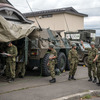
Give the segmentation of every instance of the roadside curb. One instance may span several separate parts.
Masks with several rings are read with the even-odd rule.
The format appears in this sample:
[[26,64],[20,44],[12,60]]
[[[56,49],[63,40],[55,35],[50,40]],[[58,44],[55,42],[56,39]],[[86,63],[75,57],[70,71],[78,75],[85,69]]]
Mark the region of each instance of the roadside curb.
[[100,98],[100,90],[90,90],[87,92],[79,93],[67,96],[55,99],[52,100],[78,100],[84,96],[88,95],[95,96],[99,96]]

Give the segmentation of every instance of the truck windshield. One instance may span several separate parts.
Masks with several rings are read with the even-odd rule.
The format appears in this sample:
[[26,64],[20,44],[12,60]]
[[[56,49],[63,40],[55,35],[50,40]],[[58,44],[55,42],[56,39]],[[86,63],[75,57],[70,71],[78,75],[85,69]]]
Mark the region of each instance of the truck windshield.
[[88,43],[84,43],[85,48],[91,48],[90,44]]
[[[91,47],[89,43],[84,43],[85,48],[91,48]],[[82,45],[83,44],[79,44],[82,50],[85,50]]]

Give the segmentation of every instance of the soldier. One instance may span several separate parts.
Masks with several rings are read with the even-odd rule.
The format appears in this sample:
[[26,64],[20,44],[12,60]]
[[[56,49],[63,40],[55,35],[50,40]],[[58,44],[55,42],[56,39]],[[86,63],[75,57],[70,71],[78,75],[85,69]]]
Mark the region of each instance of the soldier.
[[[25,72],[25,61],[23,47],[21,50],[20,48],[18,60],[18,64],[16,72],[16,77],[24,78]],[[19,75],[20,73],[20,77]]]
[[10,42],[8,44],[7,53],[8,53],[6,61],[6,75],[8,82],[14,81],[15,77],[15,73],[16,63],[17,49],[17,47]]
[[76,48],[76,44],[72,44],[72,48],[69,52],[68,61],[69,59],[70,65],[70,69],[69,76],[68,80],[72,80],[70,79],[75,80],[76,80],[74,77],[75,74],[77,69],[78,61],[78,54]]
[[56,81],[55,74],[55,65],[57,61],[56,62],[57,54],[57,53],[55,49],[54,48],[53,44],[49,45],[49,47],[50,53],[48,65],[50,70],[52,79],[48,82],[53,83],[57,82]]
[[[98,51],[95,47],[95,43],[93,42],[91,42],[91,48],[87,48],[88,52],[88,72],[89,80],[87,81],[92,81],[92,76],[91,72],[93,72],[93,76],[94,78],[93,83],[96,83],[97,80],[96,75],[96,61],[98,57]],[[83,41],[81,41],[81,43],[84,49],[85,49],[85,47],[83,43]]]
[[[97,75],[98,81],[97,85],[100,86],[100,54],[98,55],[97,66]],[[98,49],[100,53],[100,45],[98,48]]]

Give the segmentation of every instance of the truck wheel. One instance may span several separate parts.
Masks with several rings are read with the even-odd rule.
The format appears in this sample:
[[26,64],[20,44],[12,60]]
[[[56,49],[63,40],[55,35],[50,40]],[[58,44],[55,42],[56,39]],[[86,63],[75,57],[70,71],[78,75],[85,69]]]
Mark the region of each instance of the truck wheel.
[[60,71],[63,72],[65,70],[66,64],[66,57],[64,53],[62,52],[60,53],[59,53],[57,61],[57,69],[58,67]]
[[69,71],[70,69],[69,60],[68,62],[68,57],[66,57],[66,65],[65,70]]
[[88,56],[85,56],[84,59],[84,61],[83,61],[86,67],[88,65],[88,61],[86,60],[88,60]]
[[43,76],[50,76],[50,71],[47,65],[49,59],[49,55],[51,54],[46,54],[42,60],[41,62],[41,66],[42,70],[41,71],[43,72],[41,72]]

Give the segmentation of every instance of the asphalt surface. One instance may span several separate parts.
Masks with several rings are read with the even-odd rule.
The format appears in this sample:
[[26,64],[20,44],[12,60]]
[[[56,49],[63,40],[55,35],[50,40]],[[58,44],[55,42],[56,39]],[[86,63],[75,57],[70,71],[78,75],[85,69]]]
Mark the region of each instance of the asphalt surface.
[[[78,93],[83,92],[90,90],[96,90],[100,89],[100,87],[99,87],[95,84],[91,82],[86,81],[88,80],[87,73],[87,69],[88,68],[79,66],[75,77],[78,79],[75,81],[71,80],[73,81],[68,81],[68,71],[58,76],[56,76],[57,80],[58,81],[54,84],[50,84],[49,81],[52,78],[50,77],[42,77],[38,75],[39,76],[37,76],[33,74],[35,72],[30,72],[29,75],[27,75],[24,79],[20,79],[18,78],[14,81],[16,82],[11,83],[7,83],[4,79],[4,77],[1,77],[0,80],[0,100],[50,100],[58,98],[69,95]],[[96,99],[99,100],[100,100],[100,99]]]
[[91,99],[83,99],[86,100],[100,100],[100,98],[93,98]]

